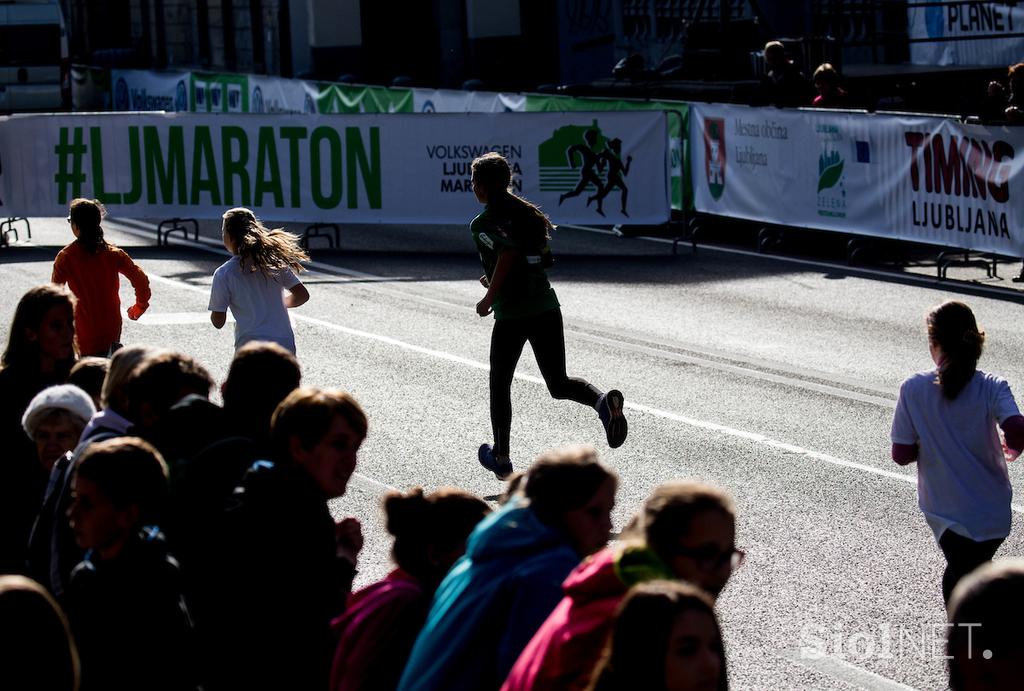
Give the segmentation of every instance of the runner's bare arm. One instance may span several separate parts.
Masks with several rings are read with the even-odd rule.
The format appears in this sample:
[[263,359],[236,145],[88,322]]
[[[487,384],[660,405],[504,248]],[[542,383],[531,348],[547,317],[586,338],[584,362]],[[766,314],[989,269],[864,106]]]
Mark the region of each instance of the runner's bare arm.
[[487,291],[484,297],[477,305],[477,314],[482,317],[490,315],[492,305],[497,293],[505,282],[512,267],[522,254],[517,250],[511,249],[505,249],[500,254]]

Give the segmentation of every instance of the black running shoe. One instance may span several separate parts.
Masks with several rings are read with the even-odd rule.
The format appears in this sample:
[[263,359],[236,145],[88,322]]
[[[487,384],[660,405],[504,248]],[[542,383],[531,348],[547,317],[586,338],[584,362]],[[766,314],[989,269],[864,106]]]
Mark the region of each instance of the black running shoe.
[[628,426],[623,412],[624,398],[621,392],[617,390],[610,390],[599,403],[598,409],[599,415],[606,432],[608,444],[612,448],[617,448],[623,444],[627,436]]
[[478,451],[478,459],[481,465],[486,469],[494,473],[497,479],[501,481],[507,480],[513,474],[513,468],[510,460],[506,459],[504,461],[500,460],[495,456],[492,445],[486,443],[481,445]]

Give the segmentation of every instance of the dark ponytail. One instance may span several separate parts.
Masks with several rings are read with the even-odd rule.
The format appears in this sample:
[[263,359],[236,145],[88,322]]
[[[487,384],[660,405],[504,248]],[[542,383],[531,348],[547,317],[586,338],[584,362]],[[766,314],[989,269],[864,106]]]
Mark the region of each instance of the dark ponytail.
[[474,528],[490,511],[488,505],[482,500],[462,490],[451,488],[443,488],[425,496],[422,488],[416,487],[405,493],[392,492],[384,497],[384,508],[387,519],[386,528],[395,539],[392,554],[395,563],[405,571],[425,582],[435,584],[441,580],[452,564],[438,562],[437,555],[461,553],[465,548],[465,541]]
[[505,230],[514,236],[515,240],[531,251],[539,251],[547,245],[553,225],[548,217],[533,203],[509,191],[512,173],[507,160],[497,152],[490,152],[475,159],[472,163],[473,181],[487,193],[488,204],[499,217],[504,217],[510,224]]
[[92,254],[106,248],[108,244],[105,240],[101,223],[107,211],[99,201],[81,198],[77,198],[71,201],[69,216],[70,222],[77,227],[79,233],[76,241]]
[[930,311],[926,319],[929,341],[940,348],[944,358],[938,369],[938,382],[945,398],[954,400],[966,386],[974,375],[978,361],[982,353],[985,335],[978,327],[974,314],[966,304],[958,301],[948,301]]

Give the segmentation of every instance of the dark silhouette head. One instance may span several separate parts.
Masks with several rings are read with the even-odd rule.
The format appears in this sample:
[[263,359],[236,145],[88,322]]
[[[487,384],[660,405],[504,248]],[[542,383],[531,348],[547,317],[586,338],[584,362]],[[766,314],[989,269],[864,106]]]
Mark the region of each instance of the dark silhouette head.
[[966,304],[958,301],[948,301],[931,310],[926,320],[929,342],[934,354],[938,354],[938,382],[946,399],[954,399],[963,389],[974,375],[978,361],[982,353],[985,335],[978,327],[974,314]]
[[728,688],[726,661],[723,642],[712,599],[705,593],[691,584],[656,580],[634,586],[619,606],[610,638],[592,679],[589,691],[625,691],[633,689],[657,689],[680,688],[679,679],[692,684],[683,688],[713,688],[724,691]]
[[106,247],[107,245],[101,223],[106,214],[104,206],[97,200],[92,200],[81,198],[77,198],[71,201],[68,219],[77,235],[77,242],[90,252],[94,253]]
[[232,426],[237,432],[256,440],[264,440],[269,437],[270,421],[275,409],[292,391],[299,387],[301,379],[300,366],[294,354],[276,343],[264,342],[249,342],[237,350],[231,363],[227,377],[222,387],[224,409]]

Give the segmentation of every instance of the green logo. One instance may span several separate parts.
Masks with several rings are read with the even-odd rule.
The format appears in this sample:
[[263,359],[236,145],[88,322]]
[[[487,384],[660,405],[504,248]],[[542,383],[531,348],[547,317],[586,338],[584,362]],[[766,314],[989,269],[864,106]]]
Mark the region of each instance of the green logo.
[[567,125],[556,130],[549,139],[540,144],[538,152],[541,192],[560,192],[559,205],[587,193],[586,208],[596,201],[595,212],[605,217],[603,202],[612,191],[618,190],[620,194],[620,214],[628,217],[627,209],[628,189],[625,180],[632,162],[632,155],[623,156],[621,139],[606,137],[596,119],[589,125]]
[[844,166],[844,161],[838,151],[829,151],[827,150],[822,152],[819,158],[819,171],[818,192],[835,187],[842,175]]
[[844,160],[838,150],[832,147],[837,142],[834,138],[825,144],[820,154],[818,163],[819,173],[817,188],[817,211],[819,216],[834,218],[845,218],[847,205],[845,185],[843,184]]
[[196,112],[229,112],[234,113],[249,112],[249,100],[248,77],[243,75],[205,73],[195,72],[190,75],[191,102]]

